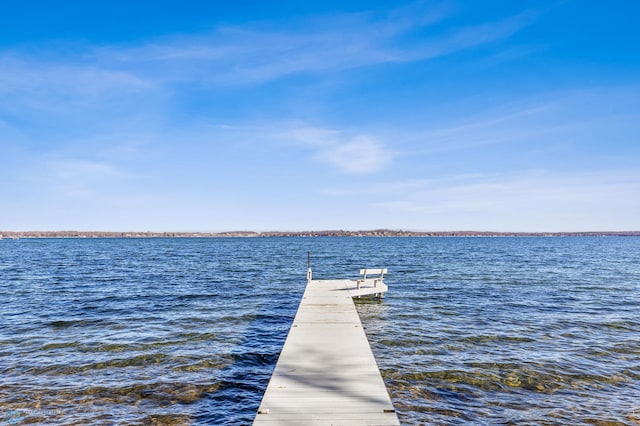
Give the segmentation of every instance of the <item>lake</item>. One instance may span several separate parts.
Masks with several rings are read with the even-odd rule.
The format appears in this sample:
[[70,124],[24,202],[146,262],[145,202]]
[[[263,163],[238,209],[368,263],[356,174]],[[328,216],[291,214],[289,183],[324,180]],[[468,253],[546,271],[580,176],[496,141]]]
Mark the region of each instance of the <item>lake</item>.
[[358,299],[357,309],[402,424],[640,424],[640,237],[605,237],[273,238],[27,239],[0,241],[0,417],[8,424],[249,424],[253,419],[293,319],[306,282],[307,252],[311,251],[314,279],[356,278],[361,267],[388,267],[386,299]]

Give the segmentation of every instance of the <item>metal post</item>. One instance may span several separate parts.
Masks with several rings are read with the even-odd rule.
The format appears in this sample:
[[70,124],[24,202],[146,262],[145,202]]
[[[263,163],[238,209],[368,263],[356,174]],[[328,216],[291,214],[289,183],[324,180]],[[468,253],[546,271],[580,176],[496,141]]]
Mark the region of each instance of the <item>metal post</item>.
[[307,280],[309,282],[311,282],[312,278],[312,271],[310,265],[310,250],[308,253],[308,263]]

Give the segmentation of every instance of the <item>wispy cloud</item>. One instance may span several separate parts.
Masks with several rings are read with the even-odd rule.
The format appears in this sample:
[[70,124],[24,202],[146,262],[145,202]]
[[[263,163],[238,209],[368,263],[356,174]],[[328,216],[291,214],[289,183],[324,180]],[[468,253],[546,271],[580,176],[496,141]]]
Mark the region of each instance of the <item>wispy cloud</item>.
[[104,192],[105,187],[113,185],[115,181],[124,179],[126,175],[124,171],[120,170],[114,165],[104,161],[99,161],[79,159],[49,159],[45,164],[46,169],[42,175],[48,181],[46,186],[54,189],[59,196],[86,197],[93,196],[100,192]]
[[[48,61],[22,55],[0,53],[0,99],[5,96],[12,99],[14,104],[23,104],[36,103],[38,98],[43,107],[45,102],[56,99],[58,104],[65,104],[95,100],[102,101],[106,99],[151,89],[153,85],[151,81],[129,71],[101,67],[94,63],[89,64],[77,62],[77,59]],[[63,107],[50,102],[48,108],[53,109]]]
[[[63,44],[59,42],[23,50],[15,49],[0,51],[0,115],[9,127],[16,126],[29,133],[46,130],[48,135],[76,137],[80,133],[108,132],[112,129],[147,130],[151,126],[161,130],[164,124],[176,120],[171,113],[182,108],[184,103],[202,103],[217,92],[252,87],[282,80],[295,75],[304,75],[324,81],[343,71],[360,67],[425,60],[505,38],[529,24],[530,19],[520,16],[463,27],[444,33],[435,26],[454,13],[445,2],[417,2],[406,6],[382,12],[372,12],[335,14],[292,20],[284,27],[278,22],[249,23],[233,26],[219,26],[208,32],[196,34],[170,35],[137,43],[102,45]],[[379,169],[388,161],[388,154],[380,141],[365,132],[332,144],[333,151],[319,156],[340,169],[354,173]],[[355,158],[360,166],[353,165],[348,157]],[[187,113],[180,119],[189,121]]]
[[396,61],[401,62],[420,60],[433,59],[475,47],[492,43],[509,37],[529,25],[536,19],[537,15],[532,12],[527,12],[498,21],[476,25],[471,25],[459,28],[447,34],[440,34],[428,39],[417,46],[402,49],[397,51],[397,57]]
[[[381,208],[400,216],[423,219],[426,227],[445,229],[453,227],[468,227],[472,229],[521,230],[522,224],[527,224],[528,229],[542,231],[565,230],[577,230],[586,223],[597,230],[618,229],[635,229],[638,225],[636,214],[640,208],[640,201],[634,194],[640,193],[640,173],[636,170],[604,170],[596,172],[557,172],[530,170],[505,174],[491,174],[468,176],[449,176],[428,182],[418,188],[412,180],[406,187],[412,189],[393,193],[373,188],[369,191],[379,191],[377,197],[383,197],[388,193],[387,198],[373,203],[376,208]],[[404,182],[390,183],[397,188],[405,187]]]
[[301,127],[284,132],[280,136],[284,141],[311,148],[315,153],[316,158],[344,172],[358,174],[378,172],[391,163],[395,154],[371,136],[364,134],[351,135],[346,132],[319,128]]
[[400,14],[406,10],[396,10],[383,17],[365,13],[332,16],[294,23],[286,30],[258,26],[222,27],[209,34],[183,37],[126,49],[101,48],[94,50],[99,62],[112,66],[130,69],[161,79],[190,80],[195,79],[207,85],[232,84],[254,84],[273,80],[299,73],[323,73],[379,64],[405,62],[431,59],[508,37],[529,24],[534,18],[534,14],[524,14],[498,21],[467,26],[445,34],[434,32],[431,37],[412,43],[405,40],[413,31],[422,30],[447,16],[446,7],[430,4],[421,8],[413,7],[412,15]]
[[0,115],[7,121],[9,126],[19,129],[21,133],[33,135],[40,143],[44,143],[42,133],[46,133],[46,139],[51,143],[58,138],[77,134],[84,131],[91,133],[109,131],[127,126],[129,122],[134,122],[160,111],[165,99],[165,89],[146,77],[127,70],[120,70],[100,66],[95,63],[84,63],[77,58],[53,60],[48,60],[22,55],[0,53]]
[[431,156],[457,152],[476,152],[482,148],[486,154],[501,152],[506,146],[518,145],[530,149],[535,147],[546,152],[552,152],[567,146],[601,145],[603,141],[627,140],[634,134],[640,134],[640,86],[617,87],[587,88],[541,93],[535,96],[516,99],[511,98],[508,102],[492,104],[489,108],[478,106],[478,99],[468,99],[465,104],[477,106],[466,113],[451,113],[438,124],[420,128],[416,126],[406,131],[399,130],[394,139],[402,140],[406,148],[406,156]]
[[325,149],[322,155],[328,162],[345,171],[351,173],[366,173],[375,172],[383,168],[390,160],[392,155],[384,147],[367,136],[360,135],[355,137],[350,140],[335,147],[335,149]]
[[[92,53],[98,62],[110,67],[118,67],[135,70],[162,80],[197,80],[206,85],[233,84],[254,84],[278,79],[292,74],[337,71],[382,63],[410,61],[434,55],[434,49],[425,50],[420,45],[406,51],[398,45],[398,39],[412,30],[424,28],[446,16],[446,8],[434,3],[420,7],[411,7],[412,16],[405,8],[393,10],[383,16],[370,13],[361,13],[333,15],[289,22],[288,28],[275,27],[266,23],[219,27],[207,34],[172,37],[129,48],[118,46],[96,47]],[[464,47],[472,42],[461,41],[452,43],[437,43],[439,54]],[[446,38],[457,38],[455,34]]]
[[414,42],[410,41],[412,32],[423,31],[452,13],[444,3],[427,2],[389,11],[385,14],[363,13],[332,15],[289,22],[285,29],[266,23],[219,27],[208,33],[169,36],[135,45],[117,45],[77,46],[71,50],[78,53],[57,56],[49,51],[44,60],[13,52],[1,54],[0,92],[8,89],[19,90],[44,90],[43,82],[49,91],[58,88],[91,94],[112,87],[146,88],[150,84],[166,84],[174,82],[187,82],[211,86],[234,84],[255,84],[274,80],[298,73],[323,73],[379,64],[430,59],[505,38],[531,23],[533,14],[524,14],[492,22],[469,25],[444,34],[436,31]]

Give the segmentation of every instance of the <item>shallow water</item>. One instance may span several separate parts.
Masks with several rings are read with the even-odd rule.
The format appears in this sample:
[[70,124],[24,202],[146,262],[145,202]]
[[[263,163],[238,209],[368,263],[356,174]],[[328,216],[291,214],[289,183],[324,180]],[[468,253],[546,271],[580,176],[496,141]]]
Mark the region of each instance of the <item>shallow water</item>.
[[401,421],[406,424],[640,424],[640,238],[547,238],[263,238],[241,239],[31,239],[0,241],[0,419],[9,424],[246,424],[252,421],[305,287],[306,251],[311,251],[315,279],[354,277],[360,267],[388,266],[390,290],[384,302],[361,299],[356,304]]

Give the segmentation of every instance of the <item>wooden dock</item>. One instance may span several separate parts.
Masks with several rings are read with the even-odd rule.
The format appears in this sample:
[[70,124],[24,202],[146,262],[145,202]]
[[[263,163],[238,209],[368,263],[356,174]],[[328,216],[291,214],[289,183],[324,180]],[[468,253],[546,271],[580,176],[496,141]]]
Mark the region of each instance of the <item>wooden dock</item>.
[[374,358],[353,301],[351,297],[375,294],[382,295],[388,288],[381,280],[367,279],[358,283],[354,280],[312,280],[308,283],[293,323],[255,418],[254,425],[399,425],[399,421]]

